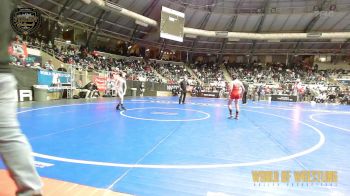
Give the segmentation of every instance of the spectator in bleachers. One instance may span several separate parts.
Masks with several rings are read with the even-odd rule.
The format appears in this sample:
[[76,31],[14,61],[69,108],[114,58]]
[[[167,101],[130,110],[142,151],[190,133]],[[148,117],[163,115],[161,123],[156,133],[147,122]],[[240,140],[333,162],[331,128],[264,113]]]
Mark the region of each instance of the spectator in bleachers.
[[84,86],[85,91],[86,89],[86,93],[85,97],[86,99],[91,98],[92,98],[97,95],[98,97],[99,95],[99,94],[97,86],[92,80],[91,82],[90,82]]
[[52,64],[52,60],[50,59],[45,63],[43,68],[47,70],[51,70],[50,71],[54,70],[54,65]]
[[143,81],[140,85],[140,89],[139,87],[140,93],[140,95],[142,98],[145,91],[145,84]]
[[60,66],[60,69],[59,67],[57,71],[67,72],[67,70],[62,63]]

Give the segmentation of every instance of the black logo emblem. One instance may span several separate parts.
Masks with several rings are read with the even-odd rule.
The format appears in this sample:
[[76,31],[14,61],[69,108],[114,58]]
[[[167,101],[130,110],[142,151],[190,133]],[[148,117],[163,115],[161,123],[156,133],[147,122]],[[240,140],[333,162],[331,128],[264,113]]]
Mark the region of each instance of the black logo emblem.
[[10,19],[11,21],[11,25],[15,32],[19,34],[25,34],[25,35],[34,33],[40,27],[42,20],[40,13],[38,10],[31,8],[16,8],[18,9],[14,9],[11,13]]

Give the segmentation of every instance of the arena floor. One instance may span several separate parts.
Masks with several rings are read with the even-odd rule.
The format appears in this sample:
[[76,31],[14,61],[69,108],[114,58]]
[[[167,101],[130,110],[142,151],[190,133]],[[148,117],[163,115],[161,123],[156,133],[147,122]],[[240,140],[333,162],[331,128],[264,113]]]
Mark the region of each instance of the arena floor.
[[[250,102],[243,106],[239,120],[227,119],[228,114],[224,99],[189,98],[185,105],[178,105],[177,97],[163,98],[146,97],[125,100],[127,111],[121,112],[115,110],[115,100],[110,98],[101,99],[52,101],[44,103],[27,102],[21,103],[18,114],[23,130],[28,137],[33,147],[40,175],[47,178],[134,195],[146,196],[217,195],[318,195],[350,195],[350,106],[335,105],[277,102]],[[288,183],[253,183],[252,174],[254,170],[292,171],[307,170],[328,170],[337,171],[338,183],[332,184],[308,183],[304,184]],[[0,168],[5,167],[0,163]]]

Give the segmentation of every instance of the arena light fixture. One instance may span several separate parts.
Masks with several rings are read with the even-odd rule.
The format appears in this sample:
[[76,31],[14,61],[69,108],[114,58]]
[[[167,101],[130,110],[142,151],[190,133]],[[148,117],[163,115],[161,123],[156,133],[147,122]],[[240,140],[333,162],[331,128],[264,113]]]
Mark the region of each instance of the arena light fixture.
[[135,20],[135,24],[145,27],[149,27],[147,26],[149,25],[139,20]]
[[65,25],[65,24],[62,20],[58,20],[57,23],[59,26],[64,27]]
[[108,2],[107,0],[105,5],[108,7],[115,9],[115,11],[121,12],[122,10],[122,8],[116,4],[113,3],[109,1]]
[[[107,11],[115,12],[115,13],[123,15],[140,21],[146,24],[153,26],[157,26],[159,24],[154,20],[149,18],[142,15],[129,10],[122,7],[110,1],[96,0],[92,0],[90,1],[96,4],[101,8]],[[88,3],[89,0],[85,1],[83,1]]]
[[80,0],[86,4],[90,4],[91,2],[91,0]]
[[227,37],[228,36],[228,32],[226,31],[216,31],[215,34],[217,37]]
[[317,32],[315,33],[307,33],[307,37],[310,38],[318,38],[322,36],[322,33]]
[[105,4],[106,3],[102,0],[90,0],[92,1],[98,5],[100,6],[104,6]]
[[[350,32],[329,32],[307,33],[253,33],[233,32],[228,32],[227,38],[232,38],[244,39],[255,40],[271,40],[278,39],[282,40],[299,39],[308,39],[312,38],[319,39],[325,39],[342,38],[349,39],[350,37]],[[216,33],[218,31],[211,31],[200,29],[190,28],[186,27],[185,26],[184,31],[185,34],[189,34],[206,37],[218,37]]]
[[237,42],[241,40],[239,38],[235,38],[229,37],[228,40],[230,42]]
[[278,39],[274,39],[272,40],[267,40],[267,42],[272,43],[277,43],[281,41]]
[[185,34],[185,37],[190,38],[197,38],[197,36],[195,35],[189,34]]
[[331,39],[331,42],[346,42],[346,39],[337,38],[339,39],[337,39],[336,37],[335,39]]

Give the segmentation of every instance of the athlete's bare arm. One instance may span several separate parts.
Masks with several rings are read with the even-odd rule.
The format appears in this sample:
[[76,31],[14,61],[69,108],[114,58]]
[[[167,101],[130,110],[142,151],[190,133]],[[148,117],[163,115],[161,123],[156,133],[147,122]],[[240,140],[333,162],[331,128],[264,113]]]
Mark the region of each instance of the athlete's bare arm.
[[242,82],[240,82],[241,90],[242,88],[242,93],[245,92],[245,88]]
[[124,90],[123,95],[127,94],[126,93],[127,87],[126,81],[124,79],[123,81]]

